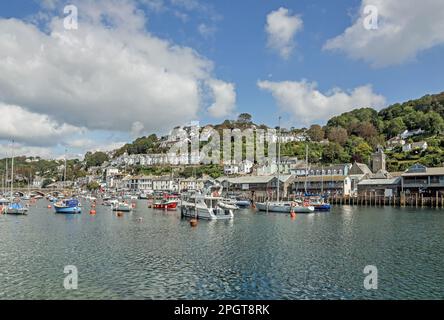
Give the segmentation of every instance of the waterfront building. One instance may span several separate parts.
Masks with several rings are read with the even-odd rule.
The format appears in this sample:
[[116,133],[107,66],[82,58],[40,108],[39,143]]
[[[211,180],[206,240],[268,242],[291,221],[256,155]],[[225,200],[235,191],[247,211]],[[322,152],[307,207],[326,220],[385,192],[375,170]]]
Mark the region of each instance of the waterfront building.
[[398,196],[401,183],[401,177],[390,177],[392,178],[374,179],[364,179],[358,183],[358,194],[361,195],[365,194],[389,197]]
[[335,174],[337,175],[311,175],[304,177],[301,176],[296,178],[293,182],[293,191],[295,194],[299,194],[307,192],[313,194],[318,194],[341,195],[347,196],[351,195],[351,178],[348,176]]
[[[250,196],[257,195],[255,196],[274,198],[277,196],[277,176],[243,176],[234,178],[224,177],[218,178],[217,181],[223,186],[225,191],[248,194]],[[291,184],[294,179],[294,175],[283,175],[279,177],[280,183],[280,197],[287,197],[291,190]]]
[[363,180],[368,179],[372,176],[372,172],[366,164],[355,162],[350,169],[348,174],[350,178],[351,184],[351,195],[354,196],[358,194],[358,183]]
[[420,164],[416,164],[411,167],[405,172],[401,176],[401,191],[408,193],[422,193],[433,196],[438,192],[444,195],[444,167],[428,168],[425,166]]

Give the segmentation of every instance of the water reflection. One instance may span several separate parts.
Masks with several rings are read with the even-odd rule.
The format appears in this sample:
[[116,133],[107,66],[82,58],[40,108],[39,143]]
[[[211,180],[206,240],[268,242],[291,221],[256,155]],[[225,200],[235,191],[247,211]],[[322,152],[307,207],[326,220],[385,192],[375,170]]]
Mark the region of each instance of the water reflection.
[[[156,299],[315,299],[336,298],[347,299],[370,298],[442,298],[443,273],[442,269],[444,237],[444,215],[442,211],[360,207],[334,207],[331,213],[298,214],[294,220],[287,214],[259,213],[248,210],[238,211],[232,221],[200,221],[195,229],[177,212],[148,209],[145,202],[139,202],[134,212],[119,216],[107,207],[97,206],[95,216],[88,215],[89,209],[86,205],[82,215],[57,215],[47,209],[45,201],[40,201],[31,211],[28,217],[0,216],[0,298],[76,299],[81,298],[107,299],[111,298]],[[62,288],[63,266],[73,264],[79,269],[81,281],[77,292],[67,292]],[[373,293],[363,289],[363,270],[366,264],[376,265],[380,273],[380,288]]]

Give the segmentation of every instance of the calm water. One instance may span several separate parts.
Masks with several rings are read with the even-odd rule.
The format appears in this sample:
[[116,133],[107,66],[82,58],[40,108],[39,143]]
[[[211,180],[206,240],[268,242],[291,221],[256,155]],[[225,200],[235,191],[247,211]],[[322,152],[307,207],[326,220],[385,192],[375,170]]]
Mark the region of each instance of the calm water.
[[[248,299],[356,299],[361,298],[382,299],[444,299],[444,211],[384,208],[336,207],[332,212],[298,216],[292,221],[288,215],[257,213],[247,210],[237,213],[233,222],[199,222],[198,228],[191,228],[186,220],[181,220],[179,212],[166,213],[146,208],[146,202],[139,201],[137,211],[119,218],[106,207],[97,206],[97,216],[90,216],[86,205],[82,215],[70,216],[56,215],[48,209],[46,200],[41,200],[27,217],[0,216],[0,299]],[[63,289],[64,269],[65,265],[76,265],[79,273],[79,288],[75,292]],[[363,286],[365,265],[376,265],[379,273],[378,290],[366,291]]]

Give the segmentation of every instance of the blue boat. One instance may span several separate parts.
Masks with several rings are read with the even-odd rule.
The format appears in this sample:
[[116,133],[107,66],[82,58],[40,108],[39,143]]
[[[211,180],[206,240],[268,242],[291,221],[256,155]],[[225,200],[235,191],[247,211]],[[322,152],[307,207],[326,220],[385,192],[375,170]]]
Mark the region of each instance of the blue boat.
[[54,204],[55,212],[59,214],[77,214],[81,213],[81,210],[79,200],[75,199],[66,199],[68,200],[63,200]]
[[5,213],[11,215],[27,215],[28,209],[29,208],[24,207],[21,203],[17,202],[14,202],[8,206]]

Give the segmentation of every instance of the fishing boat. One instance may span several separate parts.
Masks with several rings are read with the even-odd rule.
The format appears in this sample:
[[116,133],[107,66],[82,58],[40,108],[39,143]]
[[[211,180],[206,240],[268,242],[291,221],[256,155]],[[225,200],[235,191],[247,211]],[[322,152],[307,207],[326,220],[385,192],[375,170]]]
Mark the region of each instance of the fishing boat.
[[80,214],[81,212],[81,207],[79,201],[76,199],[66,199],[58,202],[54,204],[54,208],[56,213],[59,214]]
[[173,199],[164,199],[162,200],[153,202],[152,207],[155,209],[172,210],[176,210],[178,205],[178,201]]
[[112,204],[112,209],[113,211],[124,212],[131,212],[132,210],[132,209],[131,205],[125,202],[117,202]]
[[214,220],[226,220],[233,219],[234,215],[233,213],[233,209],[224,208],[223,202],[224,198],[220,197],[206,196],[199,195],[195,195],[194,197],[182,202],[181,207],[181,213],[182,217],[187,217],[199,219]]

